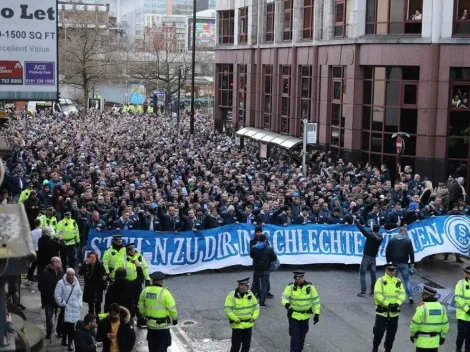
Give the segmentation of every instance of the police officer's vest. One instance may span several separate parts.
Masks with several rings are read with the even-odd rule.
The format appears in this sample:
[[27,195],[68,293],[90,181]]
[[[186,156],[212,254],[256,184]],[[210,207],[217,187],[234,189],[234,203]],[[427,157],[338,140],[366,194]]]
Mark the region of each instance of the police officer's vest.
[[27,188],[21,192],[20,196],[18,201],[20,202],[18,203],[22,203],[27,199],[28,199],[32,191],[31,189]]
[[46,227],[50,227],[51,229],[55,231],[56,229],[57,224],[57,220],[55,216],[53,216],[49,218],[45,215],[40,215],[37,219],[41,221],[40,228],[42,229]]
[[410,335],[415,338],[415,344],[417,348],[430,349],[437,349],[440,345],[440,339],[441,337],[445,339],[449,330],[449,323],[445,308],[438,302],[424,302],[419,305],[414,316],[410,324]]
[[292,283],[287,286],[284,291],[282,296],[281,303],[284,307],[288,303],[293,311],[292,318],[298,320],[306,320],[310,318],[313,314],[320,314],[320,299],[316,290],[314,286],[310,282],[306,282],[303,286],[296,286]]
[[78,230],[78,226],[74,219],[65,219],[60,221],[57,225],[57,235],[61,235],[66,246],[74,245],[77,244]]
[[465,281],[467,280],[463,279],[456,284],[455,291],[456,315],[457,320],[470,321],[470,315],[466,313],[470,308],[470,281]]
[[397,317],[400,311],[392,312],[388,308],[390,304],[397,304],[401,305],[406,299],[406,295],[403,283],[396,277],[391,277],[386,274],[386,275],[378,279],[375,285],[374,292],[375,301],[376,305],[376,314],[385,317]]
[[143,262],[143,258],[141,254],[137,252],[132,257],[126,254],[120,261],[117,266],[121,267],[121,266],[125,268],[127,273],[127,278],[129,281],[133,281],[137,279],[138,275],[137,274],[137,267],[134,262],[134,261],[138,261],[142,264]]
[[[250,321],[250,318],[257,319],[259,315],[259,306],[258,301],[252,292],[248,291],[243,297],[240,297],[236,291],[232,291],[227,295],[224,306],[224,311],[231,324],[233,329],[247,329],[253,327],[254,323]],[[240,323],[237,323],[238,319],[240,319]]]
[[140,313],[147,317],[147,329],[168,329],[172,320],[177,319],[177,313],[175,300],[167,288],[159,286],[149,286],[141,293],[138,306]]
[[108,248],[107,248],[103,256],[103,265],[107,274],[112,278],[114,278],[114,272],[116,268],[116,265],[120,258],[125,256],[125,247],[122,247],[118,250],[112,246]]

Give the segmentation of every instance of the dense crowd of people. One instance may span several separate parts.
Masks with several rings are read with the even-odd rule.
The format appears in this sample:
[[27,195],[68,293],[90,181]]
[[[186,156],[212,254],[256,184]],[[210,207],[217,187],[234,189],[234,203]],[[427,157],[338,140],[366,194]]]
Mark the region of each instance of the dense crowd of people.
[[[96,253],[90,252],[84,260],[89,230],[140,230],[177,232],[210,229],[234,223],[248,223],[259,226],[269,224],[284,226],[295,224],[357,224],[365,234],[362,224],[374,229],[368,236],[378,233],[378,228],[392,229],[434,216],[449,214],[470,215],[463,178],[450,175],[446,182],[441,182],[434,188],[431,182],[414,173],[411,167],[405,166],[397,180],[393,180],[387,165],[354,164],[335,157],[331,152],[311,151],[307,155],[308,174],[301,173],[299,154],[280,158],[274,152],[268,160],[260,159],[258,153],[249,148],[240,149],[229,135],[214,132],[212,120],[197,114],[194,135],[189,135],[189,118],[183,117],[178,124],[166,118],[154,115],[91,111],[77,115],[38,114],[33,117],[17,111],[4,130],[13,151],[6,161],[6,177],[0,189],[0,203],[23,202],[32,231],[33,243],[39,258],[31,267],[28,277],[31,282],[37,266],[42,302],[45,309],[48,339],[52,332],[52,316],[57,307],[63,307],[61,330],[62,343],[70,348],[76,328],[79,346],[89,336],[85,333],[95,327],[106,290],[105,308],[109,319],[121,317],[123,322],[136,315],[134,298],[121,294],[127,291],[126,273],[119,268],[116,272],[116,281],[107,289],[107,269]],[[264,273],[276,258],[274,251],[266,261],[263,253],[268,239],[258,240],[256,236],[252,257],[262,263],[257,270]],[[262,285],[254,289],[262,293],[261,302],[273,296],[269,291],[269,276],[259,275]],[[83,293],[74,272],[77,260],[81,263],[79,273],[86,279]],[[88,303],[89,315],[77,325],[82,301]],[[104,320],[106,335],[115,334],[112,320]],[[365,295],[365,273],[361,270],[361,295]],[[262,237],[262,229],[256,234]]]

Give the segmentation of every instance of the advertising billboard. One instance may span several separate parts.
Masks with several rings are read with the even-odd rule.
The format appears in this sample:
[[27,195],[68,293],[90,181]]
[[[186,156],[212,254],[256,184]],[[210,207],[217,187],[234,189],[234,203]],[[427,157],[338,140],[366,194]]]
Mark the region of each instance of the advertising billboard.
[[42,100],[49,101],[58,99],[58,76],[57,72],[58,44],[58,15],[57,0],[2,0],[0,4],[0,100]]
[[[198,18],[196,21],[196,50],[214,50],[216,43],[216,20],[212,18],[213,19],[207,19]],[[188,46],[189,50],[192,50],[193,20],[192,18],[189,18],[188,25]]]

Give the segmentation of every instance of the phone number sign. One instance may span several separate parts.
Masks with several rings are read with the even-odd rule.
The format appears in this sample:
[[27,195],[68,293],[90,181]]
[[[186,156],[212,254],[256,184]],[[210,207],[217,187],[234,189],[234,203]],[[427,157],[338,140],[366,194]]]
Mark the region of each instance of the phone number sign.
[[25,85],[55,85],[55,62],[25,62]]
[[19,61],[0,61],[0,85],[23,85],[23,67]]

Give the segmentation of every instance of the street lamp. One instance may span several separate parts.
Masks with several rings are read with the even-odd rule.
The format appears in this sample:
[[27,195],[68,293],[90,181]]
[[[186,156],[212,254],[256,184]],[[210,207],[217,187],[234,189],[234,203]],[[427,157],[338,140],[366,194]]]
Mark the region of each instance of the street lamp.
[[307,136],[307,126],[308,122],[307,118],[302,120],[303,124],[303,153],[302,168],[302,172],[305,178],[307,176],[306,159],[306,154]]

